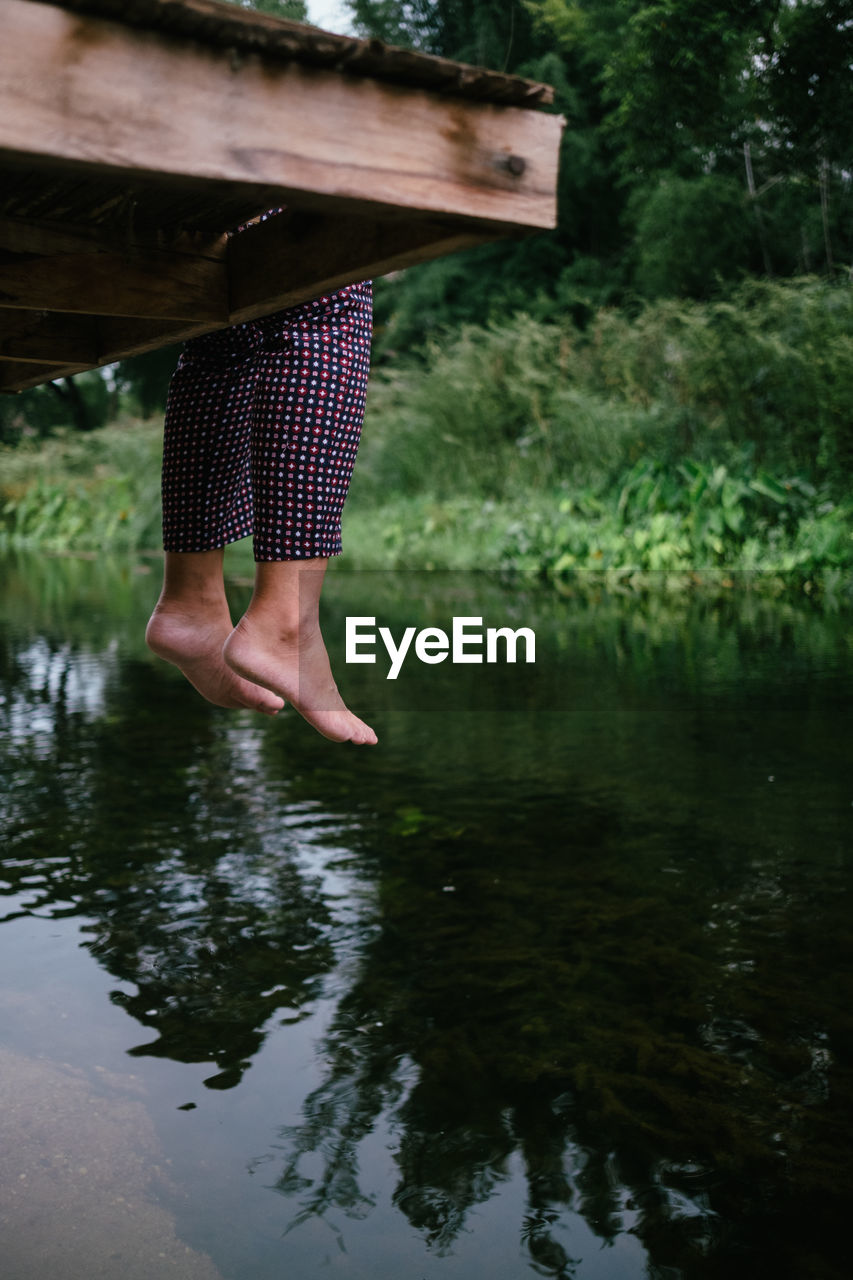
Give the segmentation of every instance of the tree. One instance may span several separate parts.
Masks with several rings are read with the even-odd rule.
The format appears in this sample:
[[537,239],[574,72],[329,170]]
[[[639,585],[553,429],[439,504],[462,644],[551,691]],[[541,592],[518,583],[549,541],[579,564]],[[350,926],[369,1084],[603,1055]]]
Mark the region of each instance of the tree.
[[826,267],[832,272],[834,265],[834,240],[849,250],[853,232],[848,196],[846,210],[834,208],[833,193],[848,187],[853,130],[853,0],[804,1],[781,9],[773,58],[768,58],[761,76],[769,114],[773,121],[777,148],[791,170],[807,176],[813,192],[816,187],[820,203],[822,236]]
[[120,362],[116,372],[116,384],[120,395],[131,411],[147,419],[162,411],[165,405],[170,377],[176,365],[180,349],[172,345],[157,350],[130,357]]
[[[792,271],[806,267],[812,258],[807,230],[813,209],[820,205],[826,265],[832,269],[834,237],[848,254],[852,241],[843,211],[832,208],[832,192],[840,190],[849,166],[853,125],[853,0],[789,0],[659,0],[638,7],[626,25],[622,44],[612,52],[605,69],[607,97],[611,105],[606,124],[617,144],[624,182],[639,189],[658,190],[662,171],[685,177],[708,175],[739,178],[755,214],[754,223],[762,251],[754,269]],[[798,251],[791,253],[789,222],[792,217],[800,230]],[[635,198],[632,208],[641,212],[644,203]]]
[[491,245],[404,273],[390,284],[380,283],[377,289],[377,314],[380,324],[379,352],[418,345],[435,326],[487,319],[518,307],[554,310],[557,300],[612,297],[615,267],[622,248],[621,214],[624,202],[613,167],[614,145],[600,127],[605,108],[599,83],[608,35],[622,22],[620,0],[591,0],[583,9],[560,0],[350,0],[356,26],[361,34],[548,82],[556,88],[553,110],[566,117],[558,193],[559,224],[556,231]]
[[308,15],[305,0],[230,0],[237,3],[242,7],[296,21],[308,22]]
[[750,268],[755,236],[743,190],[733,178],[707,175],[691,178],[668,173],[643,200],[637,220],[634,248],[635,261],[634,282],[643,295],[651,297],[675,293],[695,297],[707,296],[717,291],[721,281],[737,278]]

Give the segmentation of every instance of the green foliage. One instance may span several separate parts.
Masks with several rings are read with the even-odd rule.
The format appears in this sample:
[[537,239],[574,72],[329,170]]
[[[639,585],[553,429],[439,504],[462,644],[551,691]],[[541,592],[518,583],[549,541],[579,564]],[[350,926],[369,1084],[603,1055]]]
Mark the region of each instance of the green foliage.
[[308,12],[305,0],[229,0],[233,3],[238,3],[240,7],[251,9],[276,16],[302,22],[308,22]]
[[751,39],[775,3],[758,0],[705,0],[699,5],[681,0],[660,0],[656,3],[635,5],[623,31],[623,40],[607,60],[606,77],[609,100],[614,104],[609,126],[618,133],[620,145],[631,165],[647,171],[684,165],[694,172],[702,157],[716,150],[723,138],[736,147],[739,132],[752,110],[752,79],[746,71],[753,49]]
[[165,405],[170,377],[176,366],[180,348],[173,345],[132,357],[120,362],[115,376],[125,412],[147,419],[162,411]]
[[433,0],[349,0],[357,28],[361,31],[392,43],[480,65],[504,69],[516,66],[530,57],[539,48],[533,37],[531,17],[517,0],[442,0],[438,3]]
[[115,397],[108,381],[99,369],[75,377],[44,384],[15,395],[0,395],[0,444],[13,444],[24,438],[48,436],[57,430],[72,425],[81,430],[93,430],[106,424],[115,408]]
[[[803,583],[823,568],[842,576],[853,564],[853,510],[847,492],[853,452],[853,291],[807,280],[775,285],[748,282],[727,298],[703,304],[662,300],[638,312],[602,309],[582,331],[520,315],[485,328],[470,327],[426,347],[426,368],[398,363],[375,379],[347,526],[347,549],[359,565],[423,564],[433,567],[514,567],[558,574],[578,570],[689,573],[699,568],[767,570]],[[376,509],[385,512],[376,538]]]
[[753,221],[742,186],[732,179],[707,175],[685,179],[670,173],[649,193],[633,202],[637,211],[635,247],[636,262],[634,281],[639,292],[649,298],[675,293],[692,297],[707,297],[718,291],[720,281],[737,278],[755,263],[758,248]]
[[492,498],[528,485],[618,473],[648,453],[673,461],[686,455],[708,457],[750,446],[758,464],[807,473],[845,493],[852,446],[849,404],[853,401],[853,290],[808,280],[783,284],[745,283],[728,297],[704,304],[661,300],[633,314],[623,309],[601,309],[582,331],[566,323],[550,325],[521,314],[484,328],[471,326],[426,346],[426,367],[398,362],[375,377],[357,483],[375,498],[386,492],[466,492]]
[[778,8],[778,37],[773,57],[767,59],[762,78],[774,124],[787,146],[796,149],[799,161],[808,167],[815,153],[843,165],[849,164],[851,140],[853,136],[853,22],[850,0],[800,0]]
[[0,547],[36,546],[52,550],[110,550],[147,548],[159,545],[159,478],[160,432],[133,423],[94,431],[83,436],[67,432],[39,444],[30,443],[0,450]]
[[584,352],[588,376],[606,395],[647,407],[656,403],[672,417],[674,450],[694,450],[703,446],[751,445],[759,460],[789,470],[802,469],[831,484],[838,495],[846,493],[853,448],[850,407],[853,402],[853,293],[849,286],[833,287],[809,279],[785,284],[747,282],[728,297],[706,305],[661,301],[633,317],[616,310],[599,313]]
[[568,52],[576,48],[579,42],[587,35],[589,24],[588,16],[580,5],[569,0],[524,0],[524,6],[534,19],[534,30],[538,33],[546,34],[554,39],[559,50]]
[[591,569],[597,573],[678,575],[682,582],[709,570],[771,574],[773,589],[779,589],[781,576],[812,591],[815,579],[828,570],[834,582],[849,573],[853,560],[853,502],[837,506],[802,476],[780,477],[752,465],[748,458],[734,459],[730,465],[686,459],[673,469],[653,460],[643,459],[616,485],[567,497],[547,507],[544,503],[508,528],[502,557],[507,566],[540,570],[558,576]]
[[[357,567],[502,568],[540,571],[557,580],[580,571],[622,575],[674,574],[687,581],[695,571],[765,571],[775,590],[785,574],[793,586],[849,576],[853,555],[849,476],[853,458],[853,289],[809,279],[781,284],[745,282],[728,296],[702,303],[663,299],[632,310],[605,308],[586,316],[584,327],[517,314],[484,326],[470,325],[428,344],[421,361],[392,360],[374,377],[344,533],[348,563]],[[5,542],[62,548],[153,547],[159,542],[159,427],[134,424],[3,450],[0,518]]]
[[348,565],[361,569],[421,568],[463,570],[491,569],[542,575],[561,587],[677,590],[700,588],[727,590],[742,578],[754,589],[776,595],[799,590],[831,600],[849,598],[853,557],[853,502],[834,503],[802,476],[780,477],[736,458],[728,465],[685,458],[676,469],[645,459],[620,480],[495,500],[425,495],[389,500],[378,519],[375,510],[355,504],[345,516],[344,539]]

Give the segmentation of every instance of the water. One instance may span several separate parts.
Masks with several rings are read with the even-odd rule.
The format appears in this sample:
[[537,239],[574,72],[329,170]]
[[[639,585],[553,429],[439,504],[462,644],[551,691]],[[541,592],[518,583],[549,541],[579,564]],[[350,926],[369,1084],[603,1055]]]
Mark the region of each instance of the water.
[[564,597],[469,576],[335,574],[329,584],[327,634],[343,638],[345,615],[370,614],[398,635],[405,625],[449,627],[454,614],[536,629],[536,666],[426,666],[412,659],[391,682],[381,650],[375,666],[335,664],[346,697],[380,732],[376,751],[328,745],[288,712],[273,722],[210,708],[140,644],[158,566],[20,557],[2,562],[0,969],[0,1243],[7,1279],[179,1276],[237,1280],[338,1275],[360,1280],[523,1280],[534,1275],[595,1280],[846,1277],[853,1131],[850,698],[853,687],[850,618],[737,593],[728,599]]

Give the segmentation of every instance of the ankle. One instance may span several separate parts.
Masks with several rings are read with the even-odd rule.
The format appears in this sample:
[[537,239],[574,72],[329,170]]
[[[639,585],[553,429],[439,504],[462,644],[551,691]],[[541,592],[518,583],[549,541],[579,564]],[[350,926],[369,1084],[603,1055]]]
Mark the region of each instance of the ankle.
[[250,606],[235,628],[234,635],[239,636],[254,644],[273,645],[289,650],[300,649],[311,643],[320,632],[317,614],[301,614],[297,611],[254,609]]
[[196,620],[218,617],[223,614],[230,615],[227,601],[224,591],[213,590],[197,593],[172,590],[164,588],[154,608],[152,616],[164,616],[169,617],[178,616]]

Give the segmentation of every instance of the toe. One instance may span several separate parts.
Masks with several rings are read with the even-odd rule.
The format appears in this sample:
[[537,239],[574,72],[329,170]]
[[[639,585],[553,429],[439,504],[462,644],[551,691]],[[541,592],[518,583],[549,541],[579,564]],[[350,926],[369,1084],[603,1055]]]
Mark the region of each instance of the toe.
[[378,742],[378,738],[374,731],[367,725],[359,721],[351,736],[350,741],[357,745],[376,745]]
[[269,696],[256,696],[251,698],[248,702],[252,709],[270,716],[276,716],[283,708],[286,705],[283,699],[275,695],[270,694]]

